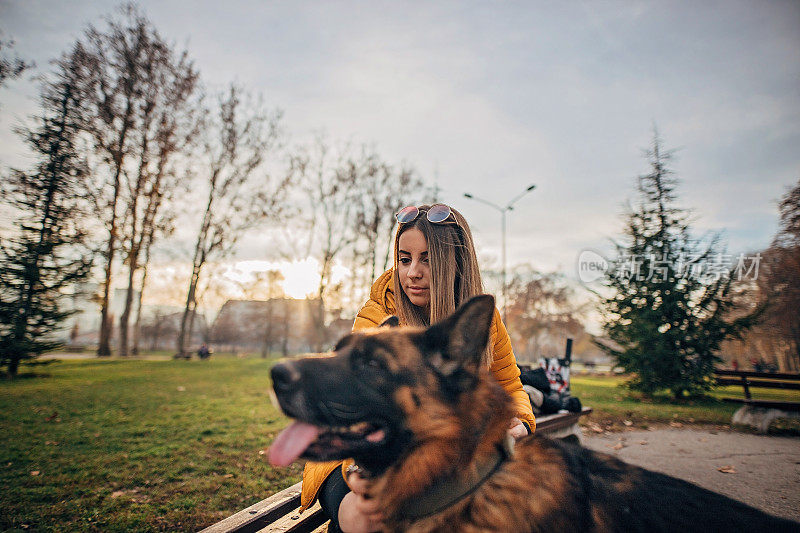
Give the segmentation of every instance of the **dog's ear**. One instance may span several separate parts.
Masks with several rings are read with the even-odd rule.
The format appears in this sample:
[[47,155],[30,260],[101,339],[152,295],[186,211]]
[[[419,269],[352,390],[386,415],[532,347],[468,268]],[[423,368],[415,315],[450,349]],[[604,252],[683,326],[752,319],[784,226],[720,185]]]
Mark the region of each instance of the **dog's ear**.
[[429,361],[445,376],[466,372],[473,375],[479,370],[483,353],[489,340],[490,330],[495,308],[494,298],[490,295],[481,295],[473,298],[466,302],[451,316],[428,328],[423,335],[424,348]]
[[398,327],[399,325],[399,317],[393,315],[388,317],[378,326],[381,327]]

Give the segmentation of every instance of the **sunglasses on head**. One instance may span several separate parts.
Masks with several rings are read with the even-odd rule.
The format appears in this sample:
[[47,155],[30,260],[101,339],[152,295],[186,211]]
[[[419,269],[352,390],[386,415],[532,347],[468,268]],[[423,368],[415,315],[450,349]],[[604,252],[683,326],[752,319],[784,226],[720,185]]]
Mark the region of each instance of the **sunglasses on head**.
[[435,204],[427,209],[421,209],[415,206],[407,206],[398,211],[395,215],[398,222],[403,224],[412,222],[419,216],[422,211],[426,211],[426,217],[429,222],[434,223],[441,223],[448,219],[451,215],[452,211],[450,207],[444,204]]

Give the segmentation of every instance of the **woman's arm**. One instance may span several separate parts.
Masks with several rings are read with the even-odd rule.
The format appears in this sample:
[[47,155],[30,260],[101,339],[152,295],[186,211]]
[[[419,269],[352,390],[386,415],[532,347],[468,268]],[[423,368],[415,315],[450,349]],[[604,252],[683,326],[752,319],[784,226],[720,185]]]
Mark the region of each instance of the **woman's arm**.
[[497,309],[495,309],[491,332],[492,336],[493,361],[490,369],[497,380],[512,399],[516,417],[526,424],[532,433],[535,429],[535,421],[529,397],[522,387],[519,370],[508,333]]

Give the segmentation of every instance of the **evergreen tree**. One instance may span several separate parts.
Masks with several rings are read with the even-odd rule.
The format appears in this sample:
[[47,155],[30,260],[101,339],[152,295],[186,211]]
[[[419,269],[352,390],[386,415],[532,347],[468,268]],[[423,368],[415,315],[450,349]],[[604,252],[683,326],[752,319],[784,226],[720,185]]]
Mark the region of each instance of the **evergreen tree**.
[[76,148],[78,140],[77,118],[80,108],[73,85],[63,78],[55,78],[43,85],[41,95],[41,115],[35,118],[37,127],[17,130],[33,151],[38,161],[32,172],[12,171],[2,185],[2,200],[17,216],[13,233],[0,241],[0,366],[6,367],[9,377],[15,376],[21,361],[31,359],[59,345],[53,331],[71,312],[63,309],[60,303],[66,289],[85,279],[91,267],[92,255],[84,246],[85,233],[81,223],[86,214],[83,208],[84,196],[82,192],[86,167]]
[[714,365],[719,359],[715,354],[724,338],[739,335],[753,324],[760,313],[760,309],[744,314],[734,309],[730,259],[721,251],[718,235],[702,240],[692,239],[688,211],[676,206],[676,179],[668,166],[673,153],[662,151],[662,142],[655,132],[651,148],[647,153],[651,171],[638,179],[639,202],[637,208],[628,208],[624,239],[616,244],[616,256],[611,262],[604,281],[609,295],[601,298],[605,332],[619,347],[600,346],[615,357],[618,364],[633,376],[627,384],[632,388],[649,394],[667,390],[676,398],[697,394],[709,389],[713,383],[710,378]]

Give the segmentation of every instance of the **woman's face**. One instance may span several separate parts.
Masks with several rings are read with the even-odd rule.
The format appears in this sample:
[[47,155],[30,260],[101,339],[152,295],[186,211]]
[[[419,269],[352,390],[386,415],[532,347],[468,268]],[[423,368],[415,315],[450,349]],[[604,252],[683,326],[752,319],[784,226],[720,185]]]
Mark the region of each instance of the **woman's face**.
[[416,228],[411,228],[401,234],[398,241],[398,274],[403,291],[414,305],[425,308],[430,305],[430,271],[428,255],[427,242],[422,232]]

